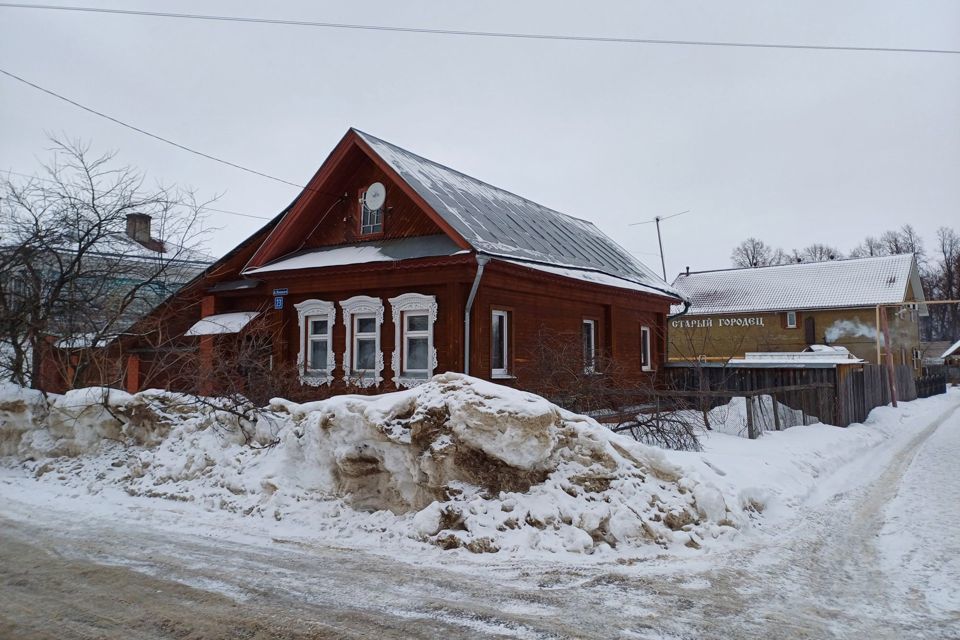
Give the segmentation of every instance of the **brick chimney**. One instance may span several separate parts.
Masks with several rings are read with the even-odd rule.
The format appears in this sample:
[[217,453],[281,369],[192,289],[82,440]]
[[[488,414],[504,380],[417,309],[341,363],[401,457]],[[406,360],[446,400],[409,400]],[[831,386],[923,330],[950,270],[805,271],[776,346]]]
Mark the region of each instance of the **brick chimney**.
[[134,213],[126,215],[126,233],[129,237],[142,245],[147,246],[151,244],[151,216],[146,214]]

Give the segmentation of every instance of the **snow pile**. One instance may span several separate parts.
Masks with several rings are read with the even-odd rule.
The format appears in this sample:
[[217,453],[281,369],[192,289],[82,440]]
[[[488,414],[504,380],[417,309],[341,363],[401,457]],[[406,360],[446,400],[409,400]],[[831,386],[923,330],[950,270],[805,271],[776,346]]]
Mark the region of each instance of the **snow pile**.
[[666,459],[662,451],[614,434],[589,418],[569,413],[536,396],[458,374],[443,374],[414,389],[377,396],[343,396],[303,405],[276,399],[266,411],[245,415],[213,402],[154,391],[133,395],[101,389],[78,390],[54,399],[45,423],[33,422],[18,446],[19,457],[35,459],[36,473],[78,483],[94,493],[117,484],[128,493],[197,503],[207,508],[275,518],[311,519],[345,536],[374,531],[385,537],[410,537],[446,548],[463,548],[477,552],[533,549],[587,553],[647,545],[699,547],[706,541],[733,534],[748,521],[746,512],[717,488]]
[[23,436],[40,427],[48,414],[48,407],[47,400],[41,392],[20,387],[10,383],[0,383],[0,456],[8,456],[16,454]]
[[[733,397],[729,403],[711,409],[708,414],[711,428],[719,433],[748,437],[747,398],[743,397]],[[776,422],[774,415],[774,406],[772,397],[768,395],[762,395],[752,399],[753,405],[753,415],[759,429],[770,431],[775,430]],[[781,430],[804,424],[804,416],[802,411],[798,409],[793,409],[781,401],[777,405]],[[814,424],[820,422],[817,417],[807,415],[805,424]]]

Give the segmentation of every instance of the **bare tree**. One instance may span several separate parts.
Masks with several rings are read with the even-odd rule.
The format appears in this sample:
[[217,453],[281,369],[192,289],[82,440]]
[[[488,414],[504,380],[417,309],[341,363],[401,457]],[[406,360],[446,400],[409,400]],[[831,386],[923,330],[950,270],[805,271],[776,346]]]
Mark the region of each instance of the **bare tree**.
[[738,267],[756,267],[767,266],[786,263],[787,255],[781,249],[775,249],[758,239],[751,237],[745,240],[735,247],[731,255],[731,262]]
[[868,236],[865,240],[858,245],[850,252],[849,257],[854,258],[873,257],[887,255],[884,243],[872,236]]
[[[931,300],[960,300],[960,235],[953,228],[941,227],[937,231],[937,244],[936,251],[922,277],[925,296]],[[923,324],[923,336],[927,341],[944,340],[952,342],[960,338],[960,305],[928,305],[929,316]]]
[[889,254],[898,254],[911,253],[915,255],[919,263],[923,263],[925,256],[925,252],[922,239],[910,224],[906,224],[896,231],[888,231],[883,234],[880,239],[885,245]]
[[[132,168],[116,164],[113,152],[96,156],[81,142],[53,139],[52,160],[44,167],[43,176],[18,182],[7,179],[0,186],[0,375],[23,385],[39,385],[42,372],[55,372],[69,389],[97,366],[99,348],[108,344],[138,317],[168,296],[206,264],[197,249],[201,240],[201,207],[191,192],[161,187],[145,189],[143,176]],[[150,235],[151,224],[159,237]]]
[[800,259],[804,262],[821,262],[838,259],[842,259],[844,257],[841,251],[834,247],[820,243],[814,243],[797,252]]

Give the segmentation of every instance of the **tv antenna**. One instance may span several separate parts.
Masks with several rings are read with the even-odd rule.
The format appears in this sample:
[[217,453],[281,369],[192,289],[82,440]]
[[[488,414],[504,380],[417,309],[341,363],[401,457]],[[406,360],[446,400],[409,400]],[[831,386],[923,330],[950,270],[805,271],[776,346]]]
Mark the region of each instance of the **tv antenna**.
[[660,226],[661,221],[676,217],[690,212],[692,210],[687,210],[665,216],[656,216],[652,219],[630,224],[627,226],[636,226],[655,223],[656,225],[661,262],[663,277],[663,279],[666,283],[667,279]]

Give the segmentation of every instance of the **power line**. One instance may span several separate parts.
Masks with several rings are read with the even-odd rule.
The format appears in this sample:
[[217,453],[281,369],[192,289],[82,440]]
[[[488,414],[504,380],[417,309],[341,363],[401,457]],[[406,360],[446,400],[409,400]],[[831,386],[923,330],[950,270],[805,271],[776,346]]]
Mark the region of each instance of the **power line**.
[[191,148],[127,123],[116,118],[96,110],[48,89],[27,80],[15,74],[0,68],[0,73],[40,91],[70,104],[83,110],[113,122],[119,125],[177,148],[210,160],[265,178],[291,186],[303,189],[307,187],[222,159]]
[[[269,217],[213,208],[212,207],[202,206],[202,210],[210,211],[238,216],[249,218],[264,220],[268,220],[273,219]],[[38,180],[51,183],[56,184],[56,181],[39,176],[26,174],[7,169],[1,172],[5,174],[14,175],[33,180]]]
[[110,14],[117,15],[248,23],[334,29],[341,29],[491,38],[560,41],[603,43],[745,48],[865,52],[940,54],[960,54],[960,50],[948,49],[792,44],[733,41],[688,40],[595,36],[586,36],[513,32],[475,31],[468,30],[325,22],[204,14],[194,14],[71,6],[12,3],[0,2],[1,8],[12,8]]

